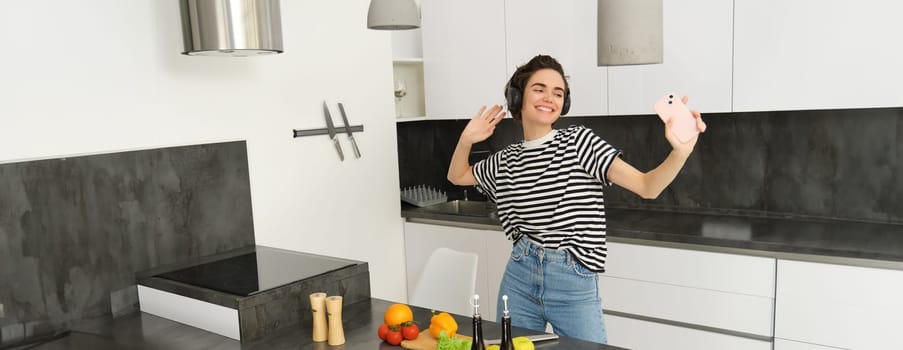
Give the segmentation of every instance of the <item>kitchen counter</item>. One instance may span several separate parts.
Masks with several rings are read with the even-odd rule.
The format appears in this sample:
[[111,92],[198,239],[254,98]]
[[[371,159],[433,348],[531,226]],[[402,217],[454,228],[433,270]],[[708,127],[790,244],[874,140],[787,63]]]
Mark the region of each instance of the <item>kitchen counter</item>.
[[[823,262],[840,262],[856,265],[903,269],[903,225],[865,223],[835,220],[799,219],[691,213],[637,209],[607,208],[608,241],[695,248],[703,250],[740,252],[744,254]],[[471,213],[462,215],[402,204],[402,216],[410,221],[414,221],[497,230],[501,230],[500,223],[490,207],[483,214]]]
[[[115,319],[102,319],[74,325],[69,335],[32,348],[38,350],[75,349],[111,350],[116,349],[206,349],[233,350],[264,349],[270,350],[289,349],[338,349],[347,350],[402,349],[379,340],[377,334],[378,327],[383,323],[383,313],[393,302],[373,298],[344,306],[342,315],[346,341],[345,345],[332,347],[323,342],[312,343],[310,327],[290,330],[252,342],[241,343],[235,340],[162,318],[139,312]],[[561,336],[558,340],[535,343],[537,349],[586,350],[605,350],[622,348],[587,342]],[[415,320],[423,329],[429,326],[430,310],[412,306]],[[498,338],[500,334],[500,324],[483,319],[483,331],[486,339]],[[454,315],[459,327],[459,334],[472,335],[470,317]],[[514,327],[512,331],[514,336],[539,334]]]

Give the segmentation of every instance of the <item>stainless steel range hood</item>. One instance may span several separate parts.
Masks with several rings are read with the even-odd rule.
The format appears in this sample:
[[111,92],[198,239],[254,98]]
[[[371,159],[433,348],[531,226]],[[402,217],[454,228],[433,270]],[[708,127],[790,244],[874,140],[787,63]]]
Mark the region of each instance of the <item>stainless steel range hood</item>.
[[253,56],[283,53],[280,0],[180,0],[185,55],[232,56]]

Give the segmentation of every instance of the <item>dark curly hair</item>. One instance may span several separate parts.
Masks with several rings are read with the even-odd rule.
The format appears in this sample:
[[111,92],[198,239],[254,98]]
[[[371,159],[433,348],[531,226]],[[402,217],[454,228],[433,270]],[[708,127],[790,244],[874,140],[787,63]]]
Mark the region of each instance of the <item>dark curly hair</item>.
[[565,76],[562,65],[554,58],[548,55],[539,54],[526,63],[518,67],[512,75],[505,87],[504,93],[508,104],[508,110],[514,119],[519,121],[522,117],[520,108],[514,108],[511,100],[508,100],[508,91],[509,87],[514,87],[520,90],[522,97],[526,85],[531,76],[536,72],[543,69],[552,69],[558,72],[561,76],[565,84],[565,93],[569,94],[569,84]]

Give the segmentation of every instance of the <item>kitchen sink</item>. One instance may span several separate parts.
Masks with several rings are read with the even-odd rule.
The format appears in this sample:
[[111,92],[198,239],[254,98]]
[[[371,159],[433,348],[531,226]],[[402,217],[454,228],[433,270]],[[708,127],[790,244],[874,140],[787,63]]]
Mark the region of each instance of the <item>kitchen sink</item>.
[[444,214],[463,215],[467,216],[486,217],[497,219],[497,207],[493,202],[484,201],[453,200],[451,201],[424,207],[425,210],[439,212]]

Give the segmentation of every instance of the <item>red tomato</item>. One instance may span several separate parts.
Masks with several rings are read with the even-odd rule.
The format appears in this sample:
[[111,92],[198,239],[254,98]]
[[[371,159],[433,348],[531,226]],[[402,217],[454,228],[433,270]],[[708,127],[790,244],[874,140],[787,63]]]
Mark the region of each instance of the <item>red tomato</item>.
[[382,340],[386,340],[386,336],[389,330],[388,325],[384,324],[383,324],[379,327],[378,332],[378,337]]
[[401,330],[404,339],[408,340],[412,340],[416,339],[419,335],[420,331],[417,325],[413,324],[410,324],[412,325],[402,327]]
[[392,345],[399,345],[403,339],[403,337],[401,333],[397,331],[391,330],[389,330],[386,335],[386,337],[385,341]]

